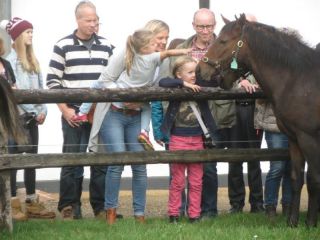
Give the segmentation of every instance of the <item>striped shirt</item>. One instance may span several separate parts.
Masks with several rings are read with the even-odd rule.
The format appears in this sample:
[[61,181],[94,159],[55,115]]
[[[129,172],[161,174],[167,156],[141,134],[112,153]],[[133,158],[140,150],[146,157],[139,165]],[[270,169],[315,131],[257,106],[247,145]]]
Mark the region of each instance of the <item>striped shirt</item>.
[[53,54],[49,64],[47,79],[47,85],[49,89],[78,88],[89,88],[93,80],[97,80],[105,66],[108,64],[108,60],[112,53],[114,47],[106,39],[95,34],[93,36],[94,40],[90,48],[89,48],[77,38],[74,30],[74,33],[58,41],[54,47]]

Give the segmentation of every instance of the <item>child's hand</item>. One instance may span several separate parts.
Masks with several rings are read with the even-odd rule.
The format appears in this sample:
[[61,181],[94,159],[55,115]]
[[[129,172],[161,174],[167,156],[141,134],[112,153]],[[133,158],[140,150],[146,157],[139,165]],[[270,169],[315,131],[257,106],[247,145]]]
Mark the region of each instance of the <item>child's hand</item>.
[[201,88],[199,85],[194,84],[184,81],[183,84],[184,86],[191,89],[195,92],[200,92]]

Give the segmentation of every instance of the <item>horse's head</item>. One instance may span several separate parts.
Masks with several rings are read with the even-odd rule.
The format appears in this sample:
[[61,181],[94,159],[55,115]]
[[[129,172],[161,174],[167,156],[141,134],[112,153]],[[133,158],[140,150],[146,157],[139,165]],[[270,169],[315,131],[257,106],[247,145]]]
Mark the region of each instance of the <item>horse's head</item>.
[[246,23],[247,23],[245,15],[241,14],[239,19],[231,22],[227,19],[222,16],[225,23],[225,25],[222,29],[217,39],[213,43],[210,47],[208,51],[198,64],[197,71],[197,76],[205,80],[209,81],[213,79],[219,75],[222,80],[221,87],[226,89],[231,88],[233,82],[241,76],[246,70],[243,65],[239,61],[240,55],[243,56],[244,54],[243,37],[243,29]]

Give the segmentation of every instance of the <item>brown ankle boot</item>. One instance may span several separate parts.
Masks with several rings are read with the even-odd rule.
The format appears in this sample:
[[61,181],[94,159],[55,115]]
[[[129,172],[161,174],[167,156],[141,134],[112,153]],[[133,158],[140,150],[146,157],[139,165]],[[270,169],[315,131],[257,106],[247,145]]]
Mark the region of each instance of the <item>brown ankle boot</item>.
[[31,218],[48,219],[52,219],[56,217],[56,214],[52,211],[47,210],[43,204],[39,202],[39,196],[37,196],[37,198],[33,200],[27,199],[26,202],[26,212],[28,217]]
[[135,216],[134,215],[136,222],[140,223],[145,224],[145,220],[144,216]]
[[115,223],[116,221],[116,208],[109,208],[111,209],[107,209],[106,217],[107,223],[107,224],[111,225]]
[[12,219],[16,221],[26,221],[28,219],[26,214],[22,212],[21,204],[19,199],[18,197],[14,197],[12,198],[11,199],[11,203],[12,215]]

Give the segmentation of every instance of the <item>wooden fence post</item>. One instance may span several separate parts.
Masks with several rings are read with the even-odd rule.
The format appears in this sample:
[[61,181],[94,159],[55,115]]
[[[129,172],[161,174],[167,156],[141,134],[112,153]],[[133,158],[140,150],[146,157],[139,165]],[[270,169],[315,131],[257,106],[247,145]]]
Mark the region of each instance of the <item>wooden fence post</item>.
[[[10,185],[10,170],[6,170],[4,171],[0,171],[0,230],[6,229],[12,232],[13,230],[12,218],[11,205],[10,198],[11,200]],[[6,148],[3,147],[7,144],[5,144],[3,139],[0,135],[0,156],[6,153]]]

